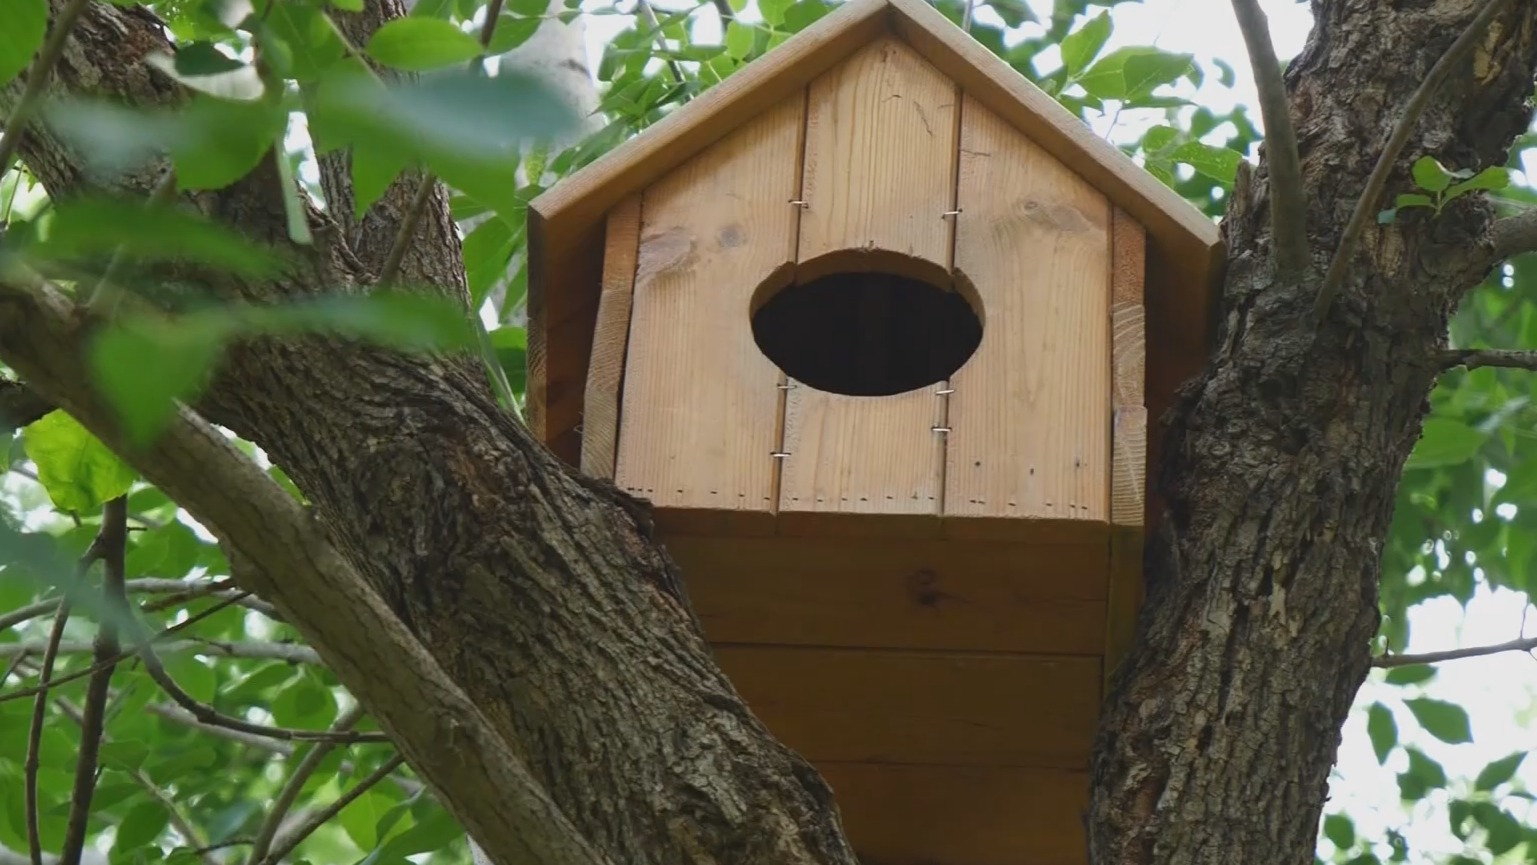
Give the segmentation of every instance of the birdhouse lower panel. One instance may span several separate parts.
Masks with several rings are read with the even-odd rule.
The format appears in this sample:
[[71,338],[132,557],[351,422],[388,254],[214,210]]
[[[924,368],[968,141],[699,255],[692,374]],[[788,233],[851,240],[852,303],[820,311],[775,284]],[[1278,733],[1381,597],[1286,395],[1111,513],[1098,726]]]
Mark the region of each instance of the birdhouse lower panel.
[[748,315],[753,290],[782,274],[786,282],[794,259],[797,215],[788,202],[797,195],[805,100],[798,95],[704,151],[643,194],[615,482],[622,488],[664,507],[772,511],[780,424],[780,371],[756,348]]
[[747,643],[837,647],[939,649],[1044,654],[1097,655],[1104,648],[1109,550],[1106,544],[1054,545],[926,540],[771,537],[727,537],[668,534],[665,545],[683,572],[688,594],[708,639],[719,644]]
[[1020,517],[1097,520],[1108,519],[1111,348],[1109,342],[1110,206],[1102,194],[969,96],[963,109],[955,268],[958,276],[974,288],[985,314],[985,329],[977,353],[950,380],[945,483],[945,516]]
[[727,645],[715,648],[716,659],[754,713],[786,744],[812,761],[1043,767],[1087,770],[1097,718],[1102,679],[1098,656],[1050,656]]
[[1087,860],[1082,815],[1088,804],[1088,773],[1040,769],[847,763],[821,763],[816,767],[834,791],[845,830],[863,865],[1085,865]]

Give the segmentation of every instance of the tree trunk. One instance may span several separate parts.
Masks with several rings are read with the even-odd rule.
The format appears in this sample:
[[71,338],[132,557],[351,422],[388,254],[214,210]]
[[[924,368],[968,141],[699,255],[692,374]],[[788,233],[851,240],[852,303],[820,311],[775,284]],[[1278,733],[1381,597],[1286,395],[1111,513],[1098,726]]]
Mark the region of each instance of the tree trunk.
[[[1369,667],[1381,557],[1403,465],[1418,436],[1451,314],[1462,296],[1483,280],[1491,265],[1493,208],[1481,198],[1458,199],[1439,216],[1416,212],[1391,225],[1372,224],[1327,322],[1315,327],[1312,311],[1322,274],[1381,150],[1415,88],[1487,0],[1314,2],[1315,30],[1286,75],[1302,161],[1315,270],[1301,285],[1282,284],[1274,273],[1264,171],[1236,187],[1224,225],[1229,260],[1218,345],[1205,374],[1189,385],[1173,414],[1161,475],[1168,515],[1147,556],[1148,596],[1135,646],[1115,679],[1096,745],[1089,830],[1093,862],[1113,863],[1311,862],[1341,727]],[[1469,64],[1455,71],[1424,116],[1377,211],[1409,187],[1409,163],[1428,153],[1450,167],[1475,169],[1506,164],[1508,146],[1529,126],[1537,54],[1537,5],[1515,3],[1496,20]]]
[[[643,505],[560,464],[494,402],[475,363],[463,358],[417,358],[315,338],[289,342],[249,341],[234,350],[198,410],[262,446],[303,490],[329,540],[473,701],[587,841],[615,865],[854,863],[828,789],[806,762],[771,738],[715,666]],[[1367,668],[1380,553],[1402,464],[1416,438],[1452,307],[1492,266],[1489,204],[1464,198],[1440,214],[1372,228],[1327,322],[1315,328],[1309,315],[1317,285],[1274,281],[1262,167],[1250,188],[1236,190],[1226,230],[1230,258],[1220,343],[1208,371],[1189,386],[1167,440],[1162,482],[1169,513],[1149,555],[1150,592],[1131,659],[1118,674],[1096,749],[1088,838],[1096,864],[1309,862],[1341,723]],[[1288,74],[1302,153],[1316,270],[1320,274],[1380,148],[1413,88],[1485,0],[1335,0],[1314,3],[1319,26]],[[1427,152],[1458,168],[1502,164],[1510,141],[1526,128],[1537,53],[1537,7],[1520,1],[1498,19],[1469,67],[1457,70],[1422,122],[1403,163]],[[370,219],[342,227],[315,213],[316,241],[284,279],[262,284],[197,274],[201,286],[226,299],[266,303],[368,281],[389,246],[415,181],[400,181]],[[139,61],[166,44],[148,15],[99,3],[89,6],[56,77],[59,91],[113,95],[140,104],[178,99],[175,87]],[[197,196],[196,205],[259,240],[288,245],[277,175],[268,164],[230,190]],[[435,195],[402,274],[456,294],[464,290],[457,243],[442,194]],[[110,180],[84,174],[64,144],[44,128],[26,137],[22,154],[55,197],[103,185],[142,196],[156,171]],[[419,767],[457,814],[497,791],[455,789],[432,762]],[[295,611],[317,634],[336,627],[337,609]],[[452,756],[454,742],[422,739],[415,752]],[[0,92],[0,117],[13,108],[17,85]]]

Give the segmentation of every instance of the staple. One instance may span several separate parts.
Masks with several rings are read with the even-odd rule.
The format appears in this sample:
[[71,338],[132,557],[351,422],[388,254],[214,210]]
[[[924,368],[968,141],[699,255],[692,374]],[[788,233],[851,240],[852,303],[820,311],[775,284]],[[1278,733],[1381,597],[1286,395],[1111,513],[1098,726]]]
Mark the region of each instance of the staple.
[[931,431],[935,433],[945,434],[950,432],[952,428],[945,426],[935,426],[931,427]]
[[794,206],[804,209],[809,209],[809,202],[802,199],[791,199],[788,203]]
[[775,459],[783,459],[787,458],[792,455],[788,452],[772,452],[771,457]]
[[948,395],[952,394],[956,392],[954,388],[945,388],[937,391],[936,392],[937,395]]
[[785,391],[797,388],[797,385],[791,382],[787,382],[785,383],[777,384],[776,387],[781,390],[785,390]]
[[963,211],[960,209],[955,209],[942,212],[940,215],[940,219],[951,218],[959,215]]

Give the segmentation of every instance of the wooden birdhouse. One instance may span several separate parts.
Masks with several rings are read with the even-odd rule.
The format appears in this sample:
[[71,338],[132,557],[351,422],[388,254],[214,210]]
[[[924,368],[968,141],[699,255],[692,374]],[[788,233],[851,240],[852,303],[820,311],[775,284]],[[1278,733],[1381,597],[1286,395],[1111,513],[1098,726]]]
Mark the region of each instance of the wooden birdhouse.
[[560,456],[650,502],[721,665],[768,728],[815,764],[834,789],[853,845],[871,865],[1007,865],[1084,862],[1081,816],[1102,685],[1129,638],[1139,593],[1149,426],[1207,355],[1210,293],[1222,257],[1215,225],[920,0],[852,0],[530,205],[530,425]]

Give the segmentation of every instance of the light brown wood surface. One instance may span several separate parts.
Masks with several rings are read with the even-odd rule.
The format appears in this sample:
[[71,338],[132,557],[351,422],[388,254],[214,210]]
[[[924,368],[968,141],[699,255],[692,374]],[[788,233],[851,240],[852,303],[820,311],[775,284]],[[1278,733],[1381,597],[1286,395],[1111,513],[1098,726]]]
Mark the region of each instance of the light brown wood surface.
[[641,222],[641,196],[632,194],[608,214],[603,269],[603,280],[584,401],[581,470],[591,476],[613,480],[620,414],[621,390],[626,359]]
[[805,99],[797,95],[784,101],[646,191],[642,206],[642,225],[625,382],[616,484],[663,507],[771,511],[780,394],[778,369],[756,348],[747,309],[759,283],[791,277],[798,214],[788,202],[797,195]]
[[[802,282],[832,270],[858,267],[858,256],[840,255],[818,267],[818,257],[851,250],[869,253],[888,252],[930,263],[931,270],[907,275],[943,278],[950,268],[953,221],[941,215],[953,208],[958,98],[955,85],[899,40],[888,36],[858,50],[848,61],[813,81],[809,88],[803,198],[806,202],[799,245],[798,270]],[[888,265],[901,260],[877,256],[874,260]]]
[[1146,237],[1143,227],[1126,212],[1117,208],[1113,215],[1111,301],[1112,374],[1111,403],[1113,414],[1112,436],[1110,593],[1106,631],[1105,668],[1107,679],[1123,659],[1135,635],[1136,617],[1143,598],[1143,528],[1145,519],[1148,460],[1147,436],[1148,412],[1144,404],[1146,366],[1144,288]]
[[1043,656],[733,645],[715,647],[715,658],[754,713],[787,745],[814,762],[820,761],[1048,767],[1087,770],[1103,680],[1097,656]]
[[[898,41],[888,37],[871,44],[809,86],[803,198],[807,204],[800,227],[799,268],[803,280],[812,274],[804,264],[831,250],[877,249],[932,263],[937,271],[949,270],[950,221],[941,215],[952,207],[957,106],[954,85]],[[938,384],[884,397],[858,397],[828,393],[798,383],[786,393],[779,506],[781,512],[938,514],[940,509],[943,407]]]
[[951,380],[945,502],[946,516],[1031,517],[1100,521],[1107,519],[1109,347],[1108,340],[1109,206],[1104,196],[969,95],[963,108],[956,269],[975,288],[986,316],[982,342],[976,354]]
[[1087,805],[1088,778],[1086,773],[1039,769],[823,763],[816,767],[835,792],[846,832],[865,865],[1086,865],[1082,815]]
[[1221,279],[1221,244],[1214,224],[1114,148],[1096,137],[1069,113],[920,0],[853,0],[610,154],[537,198],[530,206],[529,418],[536,435],[570,452],[572,429],[578,424],[600,282],[595,263],[603,249],[602,224],[608,210],[747,121],[758,116],[888,31],[898,34],[940,72],[1077,171],[1148,228],[1152,242],[1148,260],[1148,322],[1155,336],[1148,359],[1149,409],[1157,418],[1177,385],[1204,362],[1211,333],[1209,311],[1212,288]]
[[714,642],[886,648],[917,648],[1094,655],[1103,650],[1107,559],[1105,544],[1070,546],[893,539],[802,538],[787,537],[752,538],[669,535],[665,544],[684,574],[687,590],[708,638]]

